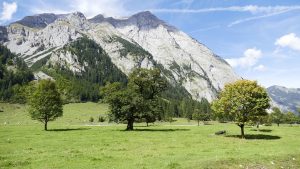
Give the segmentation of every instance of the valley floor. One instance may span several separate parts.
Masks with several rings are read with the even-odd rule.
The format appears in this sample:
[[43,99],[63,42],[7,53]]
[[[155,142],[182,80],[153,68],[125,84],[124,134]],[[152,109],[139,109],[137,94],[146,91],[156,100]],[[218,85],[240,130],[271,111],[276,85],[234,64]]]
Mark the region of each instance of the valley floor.
[[[144,123],[136,124],[134,131],[124,131],[126,125],[108,123],[88,122],[91,116],[97,121],[97,117],[101,114],[106,114],[108,110],[107,105],[92,103],[69,104],[64,106],[64,116],[56,121],[48,123],[50,131],[43,131],[43,125],[30,119],[25,107],[21,105],[0,103],[0,146],[0,168],[110,168],[127,168],[146,168],[150,169],[165,168],[296,168],[300,168],[300,127],[285,125],[279,127],[275,126],[262,126],[259,131],[251,127],[246,128],[247,139],[243,140],[235,137],[241,133],[235,124],[210,122],[210,125],[204,125],[196,126],[196,122],[179,119],[173,123],[159,123],[146,127]],[[226,136],[217,136],[213,133],[220,130],[227,130]]]

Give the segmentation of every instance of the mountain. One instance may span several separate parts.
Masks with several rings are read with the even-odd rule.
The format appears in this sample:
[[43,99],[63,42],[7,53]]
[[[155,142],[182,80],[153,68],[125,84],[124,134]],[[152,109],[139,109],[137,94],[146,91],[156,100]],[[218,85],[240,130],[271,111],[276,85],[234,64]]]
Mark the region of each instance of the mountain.
[[[49,68],[59,70],[67,71],[76,77],[83,77],[90,82],[99,82],[90,79],[100,78],[103,77],[103,71],[96,71],[95,69],[105,70],[107,68],[97,65],[103,65],[102,61],[109,63],[104,57],[108,56],[114,66],[109,64],[114,73],[109,75],[115,78],[123,73],[127,75],[136,67],[150,68],[154,67],[159,68],[172,86],[177,90],[188,93],[195,99],[199,100],[204,97],[211,101],[216,97],[218,92],[223,88],[226,83],[235,81],[240,78],[234,72],[228,63],[220,57],[216,55],[207,47],[178,29],[161,20],[151,13],[147,11],[135,14],[127,18],[119,19],[98,15],[88,20],[82,13],[78,12],[63,15],[49,14],[43,14],[26,17],[5,27],[0,27],[0,42],[12,51],[25,60],[25,62],[37,72],[43,72],[49,75],[56,76],[50,73]],[[90,50],[82,52],[87,46],[78,44],[87,41],[93,41],[88,43],[97,50]],[[98,59],[89,56],[98,52],[99,54]],[[101,80],[101,84],[106,83],[107,78],[104,82]],[[118,80],[125,81],[122,77]],[[86,54],[90,57],[82,56]],[[74,43],[77,44],[74,48]]]
[[268,90],[269,95],[272,99],[273,103],[273,106],[279,107],[281,110],[285,111],[289,111],[298,112],[297,109],[300,108],[300,88],[288,88],[281,86],[272,86],[266,89]]

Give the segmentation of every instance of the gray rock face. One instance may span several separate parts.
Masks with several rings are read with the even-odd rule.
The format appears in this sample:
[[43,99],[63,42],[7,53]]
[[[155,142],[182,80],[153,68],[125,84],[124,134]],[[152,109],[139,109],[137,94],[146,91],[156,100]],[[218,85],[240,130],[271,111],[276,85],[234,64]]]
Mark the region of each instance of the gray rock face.
[[98,23],[107,22],[114,26],[115,27],[123,27],[132,25],[136,26],[140,29],[154,29],[158,27],[159,25],[163,25],[164,27],[168,28],[169,31],[176,31],[178,30],[174,27],[167,24],[163,21],[158,18],[150,12],[148,11],[144,11],[146,12],[142,12],[135,14],[128,18],[122,19],[116,19],[111,17],[105,18],[102,14],[98,15],[91,19],[89,21],[93,23]]
[[59,16],[51,13],[43,13],[45,14],[41,14],[32,16],[27,16],[22,19],[22,20],[15,22],[28,27],[35,28],[44,28],[48,25],[52,23],[57,19],[59,18]]
[[[149,12],[142,12],[125,19],[106,18],[101,15],[98,15],[88,21],[82,13],[78,12],[66,15],[43,14],[23,19],[6,27],[7,31],[7,41],[3,43],[12,51],[25,58],[25,61],[30,65],[47,56],[51,55],[50,61],[55,62],[59,65],[66,64],[71,65],[72,71],[78,72],[83,71],[82,66],[75,62],[76,57],[70,53],[64,52],[57,53],[63,46],[83,36],[85,36],[99,44],[111,58],[114,64],[127,75],[136,67],[152,68],[156,63],[162,65],[166,70],[170,72],[168,78],[170,82],[182,85],[195,99],[200,99],[204,97],[210,101],[216,98],[217,92],[224,87],[226,83],[232,82],[240,78],[226,62],[205,46],[181,31],[161,20]],[[127,48],[131,48],[132,52],[128,52]]]
[[267,89],[268,93],[271,98],[273,102],[273,106],[280,108],[283,111],[292,111],[295,113],[296,113],[298,108],[300,108],[300,89],[294,88],[288,88],[281,86],[272,86],[268,88]]

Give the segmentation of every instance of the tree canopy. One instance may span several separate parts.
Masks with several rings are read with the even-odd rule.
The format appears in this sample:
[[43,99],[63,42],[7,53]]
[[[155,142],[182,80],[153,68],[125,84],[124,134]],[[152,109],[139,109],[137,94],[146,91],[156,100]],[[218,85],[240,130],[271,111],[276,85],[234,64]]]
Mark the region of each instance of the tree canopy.
[[133,130],[133,124],[136,119],[145,119],[152,122],[158,115],[161,109],[158,102],[160,93],[167,88],[167,83],[164,77],[162,77],[160,71],[157,69],[152,69],[150,70],[146,69],[140,68],[133,71],[129,76],[129,82],[127,86],[123,86],[119,83],[114,83],[106,85],[101,91],[105,98],[106,102],[108,102],[110,106],[111,115],[114,120],[119,121],[127,121],[127,130]]
[[216,114],[216,116],[226,116],[236,122],[241,129],[241,137],[244,138],[244,127],[245,123],[252,119],[254,117],[259,116],[263,116],[267,115],[266,109],[270,107],[269,101],[270,101],[269,97],[266,91],[263,87],[259,86],[256,81],[244,80],[239,80],[233,83],[225,85],[224,90],[220,92],[219,98],[212,103],[212,108]]
[[50,80],[43,80],[39,81],[38,85],[34,93],[31,95],[29,103],[29,112],[32,119],[37,120],[43,123],[44,123],[44,129],[47,130],[47,125],[49,121],[52,121],[59,117],[61,117],[63,114],[62,99],[61,101],[60,93],[57,91],[56,86],[54,82]]
[[274,107],[273,109],[272,107],[272,114],[271,112],[272,121],[278,125],[276,126],[278,126],[285,121],[284,116],[284,115],[278,107]]

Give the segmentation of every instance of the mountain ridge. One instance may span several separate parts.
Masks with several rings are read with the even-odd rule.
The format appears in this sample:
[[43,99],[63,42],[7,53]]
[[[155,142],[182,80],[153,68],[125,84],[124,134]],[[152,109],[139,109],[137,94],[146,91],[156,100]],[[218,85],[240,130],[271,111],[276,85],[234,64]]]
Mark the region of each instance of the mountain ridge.
[[[127,75],[136,67],[151,68],[158,64],[163,69],[167,71],[165,75],[173,85],[181,85],[191,94],[193,98],[199,100],[204,97],[211,101],[216,97],[218,92],[223,88],[226,83],[240,79],[226,61],[215,54],[205,46],[178,29],[161,20],[148,11],[135,14],[125,19],[117,19],[110,17],[106,18],[102,15],[98,15],[90,19],[86,19],[84,15],[80,12],[62,15],[46,14],[36,15],[32,17],[26,17],[20,21],[15,22],[5,27],[8,32],[2,31],[3,37],[2,43],[25,60],[31,66],[36,62],[44,58],[52,59],[55,55],[56,51],[61,49],[66,45],[82,37],[86,37],[94,41],[101,46],[118,68]],[[66,59],[71,62],[65,64],[72,65],[71,61],[78,56],[72,55],[65,55],[66,58],[75,57],[72,59]],[[146,52],[136,52],[142,49]]]
[[269,87],[268,86],[267,90],[272,100],[273,104],[273,106],[280,108],[281,110],[285,112],[287,111],[291,111],[295,113],[298,113],[298,109],[300,108],[300,88],[288,88],[283,86],[275,85],[274,85]]

